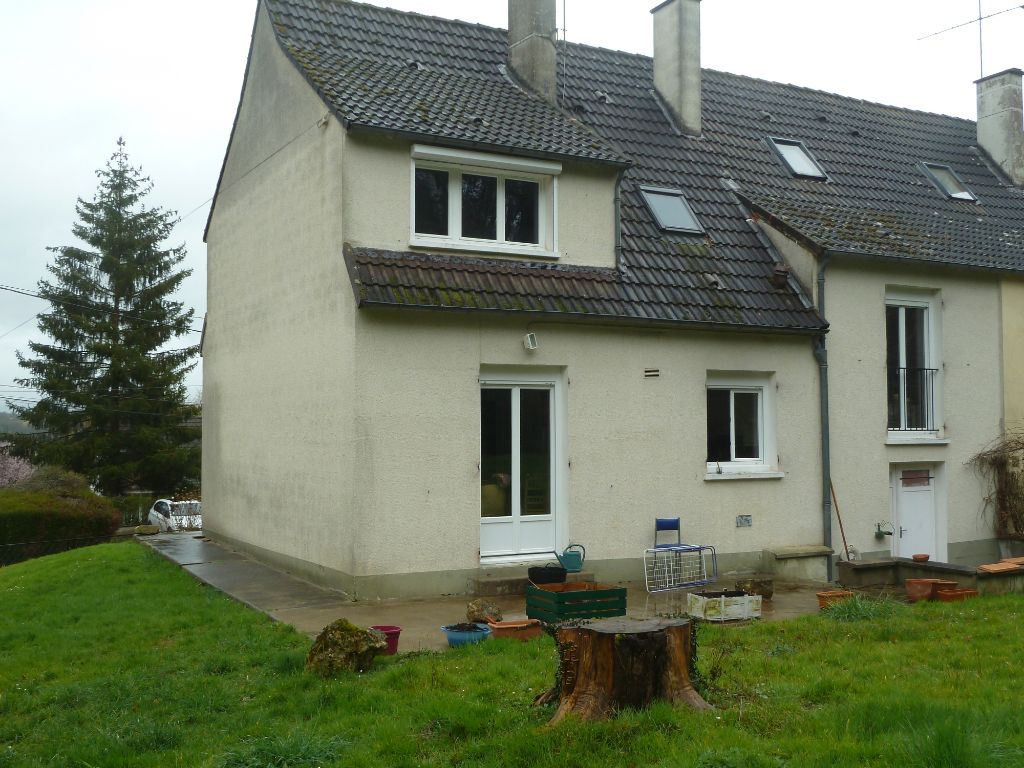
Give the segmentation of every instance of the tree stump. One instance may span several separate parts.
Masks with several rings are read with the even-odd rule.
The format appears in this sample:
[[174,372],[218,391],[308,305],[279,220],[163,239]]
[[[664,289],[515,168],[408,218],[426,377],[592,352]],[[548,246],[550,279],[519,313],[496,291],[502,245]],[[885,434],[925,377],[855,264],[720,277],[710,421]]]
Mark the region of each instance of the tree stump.
[[555,634],[559,655],[559,668],[554,687],[534,700],[537,705],[556,701],[560,704],[549,724],[555,724],[570,715],[589,721],[605,719],[621,708],[644,708],[654,701],[666,701],[685,704],[697,709],[711,709],[694,688],[691,678],[696,660],[695,636],[689,619],[645,619],[612,618],[594,621],[582,626],[560,627]]

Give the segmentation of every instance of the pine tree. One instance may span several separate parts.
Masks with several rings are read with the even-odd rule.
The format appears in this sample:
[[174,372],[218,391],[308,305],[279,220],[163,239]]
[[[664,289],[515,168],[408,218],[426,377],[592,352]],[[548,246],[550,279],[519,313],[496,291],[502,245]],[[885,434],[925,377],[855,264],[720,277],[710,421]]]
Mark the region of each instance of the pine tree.
[[30,458],[35,463],[52,463],[86,475],[103,494],[122,494],[133,485],[164,495],[199,481],[199,430],[187,422],[198,414],[198,407],[188,404],[182,378],[195,366],[196,345],[167,349],[169,342],[190,332],[193,312],[170,298],[192,271],[177,268],[186,255],[184,247],[161,249],[177,221],[175,212],[143,205],[153,183],[130,165],[121,139],[118,148],[104,168],[97,171],[99,187],[91,203],[78,198],[73,235],[85,245],[48,248],[55,256],[48,269],[53,279],[39,281],[39,294],[51,303],[50,311],[39,315],[38,328],[51,341],[28,343],[33,356],[18,354],[18,362],[29,374],[17,383],[38,390],[43,397],[31,407],[9,406],[38,431],[30,436],[10,436],[14,453]]

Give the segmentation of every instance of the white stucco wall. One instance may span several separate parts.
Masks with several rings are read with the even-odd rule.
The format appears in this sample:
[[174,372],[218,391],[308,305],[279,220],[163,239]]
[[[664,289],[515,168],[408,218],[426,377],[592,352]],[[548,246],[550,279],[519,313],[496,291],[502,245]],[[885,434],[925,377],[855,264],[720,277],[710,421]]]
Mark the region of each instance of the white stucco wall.
[[[940,530],[946,517],[945,535],[953,550],[956,544],[993,538],[992,524],[982,515],[984,488],[966,461],[1000,434],[1002,406],[1000,287],[993,277],[933,267],[905,267],[874,262],[845,262],[837,258],[828,264],[826,283],[826,314],[831,326],[829,339],[832,474],[849,544],[864,552],[888,549],[891,541],[874,539],[875,523],[892,519],[888,469],[892,463],[930,463],[942,466],[937,485]],[[885,321],[886,286],[908,287],[938,292],[941,340],[939,385],[941,389],[940,434],[949,444],[887,445]],[[842,545],[837,526],[834,539],[838,550]]]
[[[568,486],[564,540],[585,543],[589,560],[638,558],[651,541],[655,516],[682,516],[686,539],[714,544],[720,553],[753,552],[776,545],[821,543],[820,480],[816,371],[808,338],[634,330],[485,319],[472,315],[449,315],[376,310],[358,312],[356,339],[358,423],[361,468],[354,479],[356,527],[366,534],[359,548],[356,575],[476,568],[479,564],[480,526],[480,372],[492,366],[531,366],[563,371],[566,379]],[[705,481],[706,437],[705,385],[708,369],[776,372],[778,444],[784,479]],[[531,354],[524,350],[521,337],[529,330],[537,334],[541,347]],[[417,543],[397,560],[394,538]],[[753,515],[752,528],[735,528],[737,514]],[[661,368],[660,378],[644,379],[644,368]]]
[[[345,207],[345,237],[354,245],[401,251],[409,250],[411,219],[411,141],[366,134],[349,135],[344,161]],[[562,173],[558,176],[557,213],[559,263],[588,266],[611,267],[615,265],[614,194],[616,172],[610,169],[564,162]],[[496,253],[495,258],[521,258]],[[459,251],[460,255],[480,255]],[[436,248],[424,249],[436,253]]]
[[1003,332],[1003,371],[1005,410],[1005,425],[1008,430],[1024,430],[1024,281],[1007,279],[1003,281],[1001,287],[1001,297]]
[[348,533],[349,500],[347,492],[353,450],[351,403],[351,333],[354,303],[342,256],[342,191],[339,179],[345,134],[335,119],[316,126],[327,110],[274,41],[264,10],[259,11],[248,76],[208,234],[208,312],[204,351],[204,428],[203,461],[204,522],[210,533],[346,571],[351,566],[353,543]]

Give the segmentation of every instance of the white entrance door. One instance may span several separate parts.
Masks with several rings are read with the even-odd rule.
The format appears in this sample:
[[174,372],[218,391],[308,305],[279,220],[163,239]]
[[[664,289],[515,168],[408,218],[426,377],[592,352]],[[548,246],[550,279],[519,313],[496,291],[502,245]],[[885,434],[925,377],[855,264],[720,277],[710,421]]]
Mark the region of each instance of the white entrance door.
[[505,383],[483,381],[481,391],[481,557],[512,556],[553,551],[555,547],[556,470],[555,455],[555,381]]
[[892,472],[894,516],[893,555],[900,557],[910,557],[914,554],[926,553],[937,559],[935,480],[934,468],[926,466],[918,467],[894,467]]

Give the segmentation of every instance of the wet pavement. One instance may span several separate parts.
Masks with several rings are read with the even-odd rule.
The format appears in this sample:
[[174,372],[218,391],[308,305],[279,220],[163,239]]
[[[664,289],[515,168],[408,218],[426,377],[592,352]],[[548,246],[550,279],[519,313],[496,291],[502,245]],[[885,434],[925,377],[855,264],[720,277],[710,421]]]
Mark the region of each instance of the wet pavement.
[[[343,616],[358,626],[389,625],[402,627],[398,651],[439,650],[447,647],[440,625],[464,621],[466,605],[473,597],[464,595],[415,600],[352,601],[340,592],[318,586],[207,539],[196,531],[137,537],[139,541],[180,566],[204,583],[246,605],[313,637],[329,623]],[[783,584],[776,582],[773,599],[762,602],[762,618],[770,622],[818,612],[815,592],[828,587],[820,584]],[[649,595],[641,583],[627,585],[627,611],[629,616],[643,618],[661,614],[681,614],[685,612],[686,594],[679,591]],[[488,598],[502,609],[506,620],[526,619],[525,598],[520,595]],[[733,580],[724,576],[713,588],[731,588]]]

